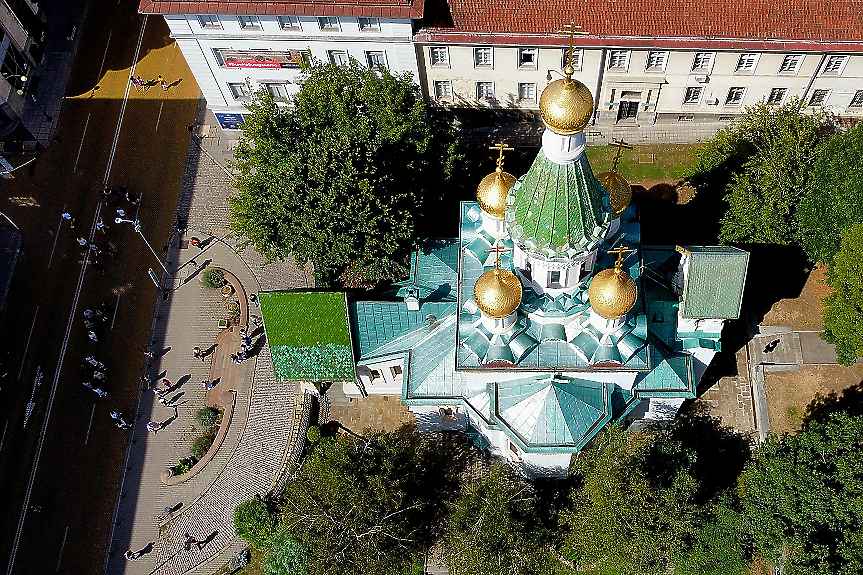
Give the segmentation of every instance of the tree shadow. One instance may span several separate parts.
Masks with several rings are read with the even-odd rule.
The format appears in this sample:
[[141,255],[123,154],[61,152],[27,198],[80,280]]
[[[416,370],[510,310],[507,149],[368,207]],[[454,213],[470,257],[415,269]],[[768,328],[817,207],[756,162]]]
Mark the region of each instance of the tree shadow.
[[839,393],[832,391],[826,394],[817,393],[815,397],[806,407],[803,418],[804,426],[812,421],[819,422],[824,422],[834,413],[842,411],[854,416],[863,415],[863,381],[843,390]]

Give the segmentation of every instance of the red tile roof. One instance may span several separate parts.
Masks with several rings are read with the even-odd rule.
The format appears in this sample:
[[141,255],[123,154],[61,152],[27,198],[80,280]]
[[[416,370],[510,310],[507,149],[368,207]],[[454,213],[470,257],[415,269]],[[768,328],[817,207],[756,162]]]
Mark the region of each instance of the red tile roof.
[[671,40],[688,39],[733,39],[746,41],[787,40],[817,43],[848,42],[863,46],[863,3],[859,0],[582,0],[566,7],[558,0],[429,0],[417,39],[421,41],[471,41],[506,44],[525,44],[525,35],[545,36],[547,40],[536,44],[565,44],[562,39],[547,37],[571,20],[591,35],[577,40],[580,45],[596,45],[599,38],[604,38],[603,44],[608,44],[608,38],[635,40],[642,39],[647,44],[658,38]]
[[410,18],[417,19],[422,17],[424,0],[343,0],[339,1],[303,0],[280,1],[276,0],[223,0],[217,1],[195,0],[140,0],[139,12],[147,14],[228,14],[340,16],[398,18]]

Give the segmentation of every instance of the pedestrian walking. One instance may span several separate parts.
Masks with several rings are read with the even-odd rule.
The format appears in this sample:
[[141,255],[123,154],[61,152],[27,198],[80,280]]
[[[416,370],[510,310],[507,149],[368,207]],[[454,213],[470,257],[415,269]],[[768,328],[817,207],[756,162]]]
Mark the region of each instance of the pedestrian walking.
[[92,341],[97,342],[99,341],[97,336],[94,331],[90,330],[88,332],[88,336]]
[[184,546],[187,551],[191,549],[192,546],[196,546],[200,550],[200,542],[196,539],[187,533],[185,534],[186,540],[185,538]]
[[190,245],[191,245],[200,249],[201,247],[201,240],[198,238],[194,236],[190,238]]
[[155,434],[161,429],[161,424],[155,421],[152,421],[148,422],[147,427],[148,432],[151,432]]
[[115,420],[120,420],[122,419],[120,414],[118,413],[119,412],[113,411],[109,413],[110,417]]
[[162,384],[165,389],[166,390],[170,390],[172,387],[172,383],[171,381],[167,379],[163,379],[162,382]]
[[103,363],[98,361],[92,356],[86,356],[85,361],[94,367],[96,367],[100,369],[104,369],[104,367],[105,367]]
[[93,391],[100,397],[105,397],[107,394],[108,393],[104,391],[99,388],[92,388]]
[[131,550],[127,550],[124,555],[125,559],[129,561],[137,561],[138,559],[137,554],[135,553]]
[[96,257],[97,256],[101,254],[102,250],[97,247],[95,243],[90,243],[89,245],[89,249],[95,252]]
[[145,386],[145,389],[150,389],[152,385],[152,378],[149,374],[145,374],[141,376],[140,380],[141,384]]
[[86,251],[89,243],[88,240],[82,237],[77,237],[76,240],[81,248],[82,252]]
[[205,380],[202,383],[204,388],[207,390],[211,390],[214,385],[213,381]]
[[154,353],[151,349],[147,349],[144,353],[145,357],[150,358],[150,359],[155,358],[155,354]]
[[242,341],[243,345],[248,346],[246,347],[251,346],[252,342],[251,337],[247,336],[246,336],[242,338]]
[[202,362],[205,361],[204,355],[202,350],[199,346],[195,346],[193,349],[193,357],[199,359],[201,359]]
[[119,218],[125,218],[126,214],[124,210],[122,209],[117,209],[116,212]]
[[250,302],[257,307],[260,307],[260,302],[258,297],[256,294],[252,293],[249,297]]
[[89,309],[85,309],[83,313],[84,317],[89,319],[93,317],[94,313],[93,310]]
[[234,364],[239,364],[240,362],[240,360],[238,358],[237,354],[231,354],[231,359]]
[[197,261],[193,259],[188,262],[192,265],[194,271],[197,271],[199,268],[199,264],[196,262]]
[[98,371],[94,371],[93,376],[94,378],[102,381],[106,380],[106,375],[104,372]]
[[103,219],[102,220],[101,216],[96,224],[97,229],[98,229],[104,234],[107,232],[105,231],[108,227],[104,224]]
[[161,390],[157,388],[156,387],[153,391],[158,401],[163,405],[167,405],[167,403],[164,397],[164,391]]
[[61,215],[62,218],[69,221],[70,223],[70,229],[74,229],[75,227],[75,218],[68,212],[63,212]]

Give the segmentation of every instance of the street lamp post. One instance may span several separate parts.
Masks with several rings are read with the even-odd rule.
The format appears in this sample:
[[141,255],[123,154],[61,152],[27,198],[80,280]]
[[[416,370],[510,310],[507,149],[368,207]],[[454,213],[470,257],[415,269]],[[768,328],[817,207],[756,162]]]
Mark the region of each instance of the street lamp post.
[[167,268],[142,232],[140,222],[139,220],[131,220],[118,217],[114,220],[116,224],[125,223],[132,223],[136,232],[140,235],[165,272],[166,275],[170,277],[171,275]]

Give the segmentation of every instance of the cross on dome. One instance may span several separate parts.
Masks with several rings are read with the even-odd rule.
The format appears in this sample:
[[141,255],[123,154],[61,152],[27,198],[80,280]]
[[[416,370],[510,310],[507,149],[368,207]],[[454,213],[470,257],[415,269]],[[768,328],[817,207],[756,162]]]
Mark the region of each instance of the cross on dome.
[[615,264],[615,271],[620,271],[622,267],[623,255],[625,253],[633,253],[637,250],[630,248],[626,248],[620,245],[619,247],[608,250],[607,253],[612,255],[616,254],[618,256],[617,260]]
[[633,146],[623,140],[618,140],[614,139],[608,146],[618,147],[617,148],[615,155],[613,159],[613,164],[612,171],[617,173],[618,164],[619,164],[623,148],[624,149],[633,149]]
[[495,268],[500,269],[500,264],[501,254],[506,253],[512,251],[511,248],[504,248],[498,245],[497,245],[492,248],[488,250],[485,250],[485,253],[496,253],[495,260]]
[[497,165],[496,171],[498,174],[502,173],[502,169],[504,160],[504,151],[514,151],[514,148],[506,146],[505,142],[502,141],[488,148],[491,150],[499,150],[499,156],[496,161]]
[[565,54],[566,65],[564,69],[565,74],[569,79],[574,72],[573,57],[574,59],[574,36],[577,35],[586,36],[590,34],[581,30],[582,27],[574,24],[574,20],[567,24],[563,25],[564,30],[555,31],[555,34],[569,34],[569,47]]

